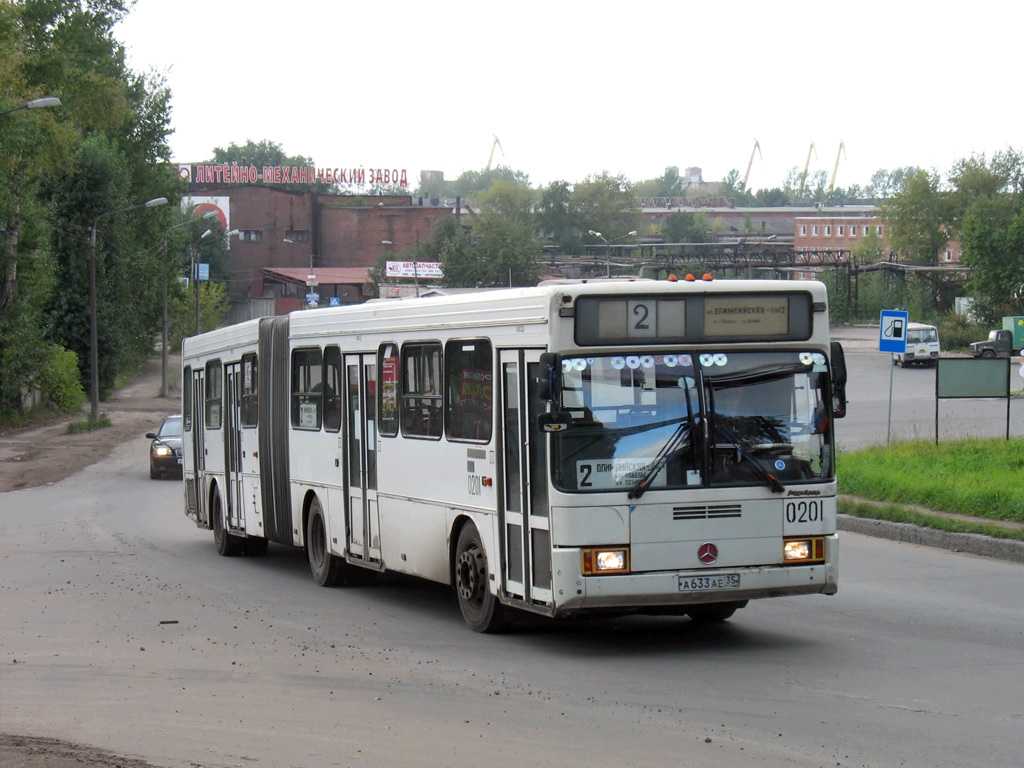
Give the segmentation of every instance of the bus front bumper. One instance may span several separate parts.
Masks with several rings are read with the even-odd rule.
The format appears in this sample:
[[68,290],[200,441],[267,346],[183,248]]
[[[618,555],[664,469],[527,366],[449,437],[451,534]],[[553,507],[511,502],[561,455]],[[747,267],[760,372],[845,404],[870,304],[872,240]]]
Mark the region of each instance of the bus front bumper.
[[577,613],[616,610],[643,612],[645,608],[662,608],[697,604],[742,601],[764,598],[811,594],[836,594],[838,587],[838,542],[835,536],[826,538],[826,560],[815,564],[782,566],[774,565],[633,573],[596,576],[581,575],[579,550],[571,548],[556,550],[553,561],[555,616],[563,616]]

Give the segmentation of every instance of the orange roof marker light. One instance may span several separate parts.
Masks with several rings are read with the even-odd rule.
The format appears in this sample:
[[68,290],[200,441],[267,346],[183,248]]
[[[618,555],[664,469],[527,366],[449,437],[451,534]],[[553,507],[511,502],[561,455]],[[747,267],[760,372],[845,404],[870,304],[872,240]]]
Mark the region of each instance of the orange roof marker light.
[[692,274],[687,274],[684,279],[686,281],[690,282],[694,282],[696,279],[694,275]]
[[678,281],[678,277],[674,274],[670,274],[667,276],[667,280],[671,282],[675,282]]
[[701,278],[705,281],[713,281],[714,278],[708,273],[705,273]]

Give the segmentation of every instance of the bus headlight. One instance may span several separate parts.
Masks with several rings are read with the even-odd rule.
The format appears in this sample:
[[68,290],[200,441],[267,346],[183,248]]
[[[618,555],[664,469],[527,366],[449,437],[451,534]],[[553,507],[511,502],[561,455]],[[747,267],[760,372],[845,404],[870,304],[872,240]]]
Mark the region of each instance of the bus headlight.
[[808,538],[802,538],[784,539],[783,546],[783,563],[791,563],[823,562],[825,558],[825,546],[824,537],[812,537]]
[[587,575],[595,575],[621,573],[627,573],[629,569],[629,550],[625,546],[615,548],[601,548],[585,549],[581,551],[582,559],[582,574]]

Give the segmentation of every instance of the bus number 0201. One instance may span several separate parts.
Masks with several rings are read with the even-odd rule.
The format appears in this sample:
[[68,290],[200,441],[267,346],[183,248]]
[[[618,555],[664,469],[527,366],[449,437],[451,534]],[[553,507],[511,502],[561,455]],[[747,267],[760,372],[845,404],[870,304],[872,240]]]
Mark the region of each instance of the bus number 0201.
[[470,496],[477,496],[481,495],[481,477],[476,475],[468,475],[468,491]]
[[822,500],[801,500],[799,501],[787,501],[785,507],[786,523],[810,523],[823,521],[824,517],[824,505]]

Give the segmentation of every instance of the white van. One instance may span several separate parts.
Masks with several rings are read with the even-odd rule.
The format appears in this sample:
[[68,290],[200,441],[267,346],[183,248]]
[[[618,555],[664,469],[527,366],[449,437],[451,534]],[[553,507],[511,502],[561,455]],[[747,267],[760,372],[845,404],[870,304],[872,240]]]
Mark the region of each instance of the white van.
[[905,354],[893,353],[893,364],[902,367],[909,365],[919,364],[927,366],[935,366],[940,355],[940,346],[937,328],[934,326],[920,323],[910,322],[907,329]]

